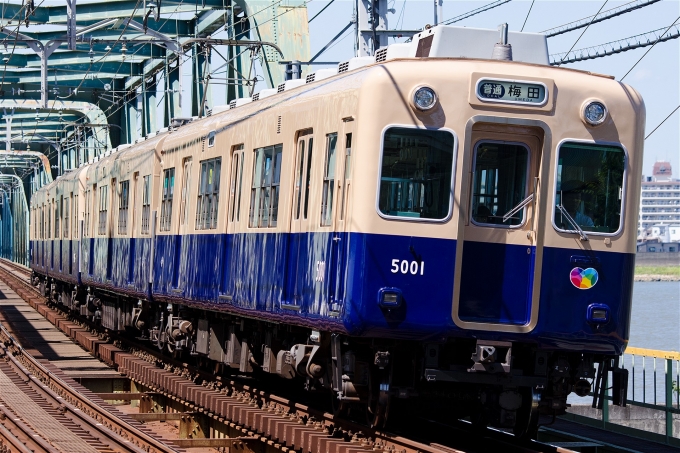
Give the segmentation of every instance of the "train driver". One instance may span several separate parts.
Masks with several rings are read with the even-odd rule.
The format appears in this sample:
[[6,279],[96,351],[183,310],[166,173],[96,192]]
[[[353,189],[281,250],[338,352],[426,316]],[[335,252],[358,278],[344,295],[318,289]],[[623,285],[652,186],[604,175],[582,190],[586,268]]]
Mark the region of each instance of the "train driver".
[[582,212],[581,206],[582,200],[582,193],[586,185],[582,181],[576,180],[571,180],[565,182],[562,186],[562,205],[572,217],[577,224],[581,227],[593,227],[594,225],[593,220]]

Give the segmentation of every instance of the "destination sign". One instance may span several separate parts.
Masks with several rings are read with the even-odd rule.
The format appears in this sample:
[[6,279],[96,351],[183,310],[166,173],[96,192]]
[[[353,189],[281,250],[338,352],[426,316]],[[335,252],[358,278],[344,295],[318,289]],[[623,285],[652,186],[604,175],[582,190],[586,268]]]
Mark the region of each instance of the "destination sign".
[[537,83],[532,83],[517,81],[507,81],[492,79],[480,79],[477,85],[477,95],[480,100],[495,102],[532,105],[543,105],[546,101],[547,97],[545,84]]

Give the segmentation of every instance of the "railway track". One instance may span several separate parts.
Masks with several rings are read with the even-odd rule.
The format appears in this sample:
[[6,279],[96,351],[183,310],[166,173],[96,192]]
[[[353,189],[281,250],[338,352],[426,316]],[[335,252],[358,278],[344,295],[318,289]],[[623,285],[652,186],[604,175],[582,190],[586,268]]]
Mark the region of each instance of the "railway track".
[[[398,434],[374,430],[361,424],[338,418],[322,409],[265,391],[252,385],[252,381],[224,380],[204,371],[161,355],[154,350],[127,343],[127,339],[107,332],[109,342],[76,340],[101,359],[129,377],[143,393],[160,395],[212,420],[227,425],[234,443],[216,442],[203,445],[240,447],[256,453],[272,453],[276,451],[308,453],[361,453],[365,452],[400,453],[466,453],[496,451],[529,453],[538,452],[553,452],[566,453],[572,451],[533,441],[520,441],[510,434],[492,429],[472,433],[469,424],[458,422],[446,425],[428,420],[425,415],[414,417],[410,430]],[[0,278],[27,302],[44,313],[50,311],[49,319],[65,318],[69,314],[60,312],[32,286],[22,267],[8,265],[6,260],[0,260]]]

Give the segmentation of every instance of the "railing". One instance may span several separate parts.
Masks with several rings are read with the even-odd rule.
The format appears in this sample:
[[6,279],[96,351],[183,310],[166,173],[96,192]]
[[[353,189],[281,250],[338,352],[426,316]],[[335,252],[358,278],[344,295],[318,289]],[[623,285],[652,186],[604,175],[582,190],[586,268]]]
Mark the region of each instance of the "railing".
[[677,352],[628,347],[623,357],[623,366],[629,370],[629,379],[627,404],[665,412],[665,436],[668,443],[673,436],[673,414],[680,414],[680,390],[678,386],[680,382],[680,353]]
[[658,427],[655,432],[624,426],[610,419],[610,402],[612,402],[607,376],[603,377],[603,385],[606,389],[600,411],[588,411],[592,416],[568,414],[567,417],[579,422],[600,427],[607,430],[640,437],[674,446],[680,447],[680,433],[674,431],[673,420],[680,421],[680,353],[677,352],[628,347],[620,361],[619,365],[628,370],[628,377],[626,406],[638,407],[653,410],[663,417],[650,416],[651,423],[660,419],[665,423],[665,427]]

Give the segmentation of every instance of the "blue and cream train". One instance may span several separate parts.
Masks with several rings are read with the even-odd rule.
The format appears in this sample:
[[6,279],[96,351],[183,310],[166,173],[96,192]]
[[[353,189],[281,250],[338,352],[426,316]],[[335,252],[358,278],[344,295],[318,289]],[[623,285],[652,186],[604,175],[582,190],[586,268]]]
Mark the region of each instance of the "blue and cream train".
[[174,354],[219,363],[218,372],[270,373],[307,382],[307,388],[331,390],[337,411],[366,406],[373,424],[383,423],[394,400],[418,397],[418,404],[449,416],[470,416],[475,422],[515,427],[517,433],[535,432],[537,413],[562,413],[569,393],[587,394],[595,377],[595,364],[623,379],[615,364],[628,341],[645,114],[643,100],[634,89],[605,75],[548,66],[545,36],[511,32],[506,42],[493,31],[440,26],[419,32],[410,43],[390,45],[371,57],[354,58],[333,69],[324,69],[214,110],[213,114],[118,148],[66,174],[36,192],[31,201],[31,264],[35,281],[50,297],[111,329],[131,332]]

